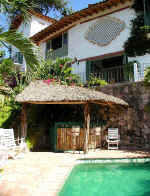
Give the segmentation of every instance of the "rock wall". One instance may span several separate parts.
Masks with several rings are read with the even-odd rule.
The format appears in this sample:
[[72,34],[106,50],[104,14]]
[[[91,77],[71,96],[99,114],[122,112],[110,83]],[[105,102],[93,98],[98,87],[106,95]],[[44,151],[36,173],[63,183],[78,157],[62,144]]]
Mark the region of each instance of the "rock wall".
[[149,108],[150,102],[150,85],[149,87],[145,87],[143,83],[144,82],[135,82],[133,83],[118,84],[108,85],[106,86],[101,88],[100,91],[115,96],[124,100],[129,103],[129,108],[122,112],[118,110],[116,112],[109,112],[109,114],[106,118],[107,118],[107,127],[118,127],[120,132],[121,141],[120,144],[121,148],[138,149],[138,148],[143,149],[150,149],[150,112]]

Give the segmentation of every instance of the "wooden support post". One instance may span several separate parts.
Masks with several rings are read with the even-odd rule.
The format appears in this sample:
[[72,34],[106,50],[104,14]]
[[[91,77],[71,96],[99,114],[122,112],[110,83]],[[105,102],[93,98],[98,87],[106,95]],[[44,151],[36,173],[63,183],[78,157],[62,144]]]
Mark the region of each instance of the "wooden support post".
[[27,106],[28,105],[24,104],[22,106],[21,120],[21,137],[26,137],[27,135]]
[[88,152],[88,144],[89,136],[90,122],[90,111],[89,104],[87,103],[84,108],[84,114],[85,124],[84,139],[84,153],[87,154]]

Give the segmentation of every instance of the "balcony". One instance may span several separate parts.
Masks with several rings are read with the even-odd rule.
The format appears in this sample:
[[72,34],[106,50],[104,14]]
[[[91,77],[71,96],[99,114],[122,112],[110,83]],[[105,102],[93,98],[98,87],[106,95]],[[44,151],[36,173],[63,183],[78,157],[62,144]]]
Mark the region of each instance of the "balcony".
[[141,64],[137,66],[136,65],[130,66],[124,65],[116,66],[109,68],[102,69],[99,71],[98,71],[87,73],[86,74],[82,72],[83,73],[77,73],[80,77],[82,82],[85,83],[90,80],[90,76],[103,80],[110,84],[118,83],[129,82],[138,81],[142,81],[144,78],[144,71],[148,66],[149,68],[149,64]]
[[16,52],[12,58],[14,63],[17,64],[23,64],[23,56],[20,52]]
[[63,47],[52,51],[48,52],[47,57],[50,58],[54,60],[58,57],[63,57],[68,56],[68,45],[66,44],[64,44]]

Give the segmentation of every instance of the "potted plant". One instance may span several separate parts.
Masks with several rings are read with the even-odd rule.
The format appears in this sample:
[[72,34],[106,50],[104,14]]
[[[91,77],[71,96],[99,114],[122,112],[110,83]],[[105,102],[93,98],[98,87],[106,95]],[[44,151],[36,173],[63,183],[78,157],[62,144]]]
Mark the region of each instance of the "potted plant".
[[142,26],[141,29],[144,33],[144,36],[147,38],[145,39],[150,39],[150,26]]
[[124,65],[124,75],[125,81],[133,81],[134,79],[134,65],[135,61],[132,61]]
[[107,85],[107,83],[104,79],[103,81],[102,79],[95,76],[93,75],[95,74],[90,74],[88,84],[89,87],[98,87],[102,86]]

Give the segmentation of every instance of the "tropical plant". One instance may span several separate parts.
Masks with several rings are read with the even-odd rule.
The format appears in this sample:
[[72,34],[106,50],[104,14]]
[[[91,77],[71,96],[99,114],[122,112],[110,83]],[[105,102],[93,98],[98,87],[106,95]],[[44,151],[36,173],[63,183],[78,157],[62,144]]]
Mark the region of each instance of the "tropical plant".
[[90,87],[97,86],[103,86],[108,84],[106,81],[101,79],[102,78],[97,77],[93,74],[90,74],[88,82],[88,86]]
[[80,78],[77,75],[72,73],[73,69],[71,66],[72,61],[70,58],[66,57],[64,58],[56,58],[56,60],[49,59],[43,60],[41,64],[38,67],[37,65],[33,71],[32,78],[32,79],[45,80],[49,81],[48,82],[48,83],[53,82],[58,82],[64,84],[69,84],[78,83],[80,82]]
[[145,69],[144,74],[144,82],[146,86],[149,86],[150,84],[150,66],[149,66]]
[[139,63],[136,61],[130,61],[129,63],[125,64],[123,68],[124,76],[126,81],[133,81],[134,77],[134,63]]
[[150,29],[150,5],[149,0],[140,1],[138,0],[134,0],[134,3],[132,7],[135,11],[136,12],[136,16],[131,22],[132,27],[130,35],[128,39],[124,45],[126,55],[132,57],[138,56],[141,56],[147,53],[150,53],[150,40],[146,35],[146,34]]
[[53,0],[49,1],[45,0],[10,0],[12,1],[6,0],[1,0],[0,7],[1,5],[1,10],[4,14],[5,13],[10,16],[13,20],[16,16],[21,15],[23,20],[25,19],[26,20],[30,15],[30,10],[33,10],[37,12],[41,12],[42,14],[47,15],[51,12],[58,12],[62,15],[70,14],[72,11],[72,10],[68,8],[68,3],[67,1],[57,0]]
[[3,45],[3,42],[5,42],[16,47],[23,55],[26,61],[27,67],[27,69],[29,69],[35,65],[38,66],[39,62],[38,53],[39,55],[38,47],[37,47],[27,38],[22,34],[18,32],[10,30],[10,31],[5,32],[1,32],[0,35],[0,41]]

